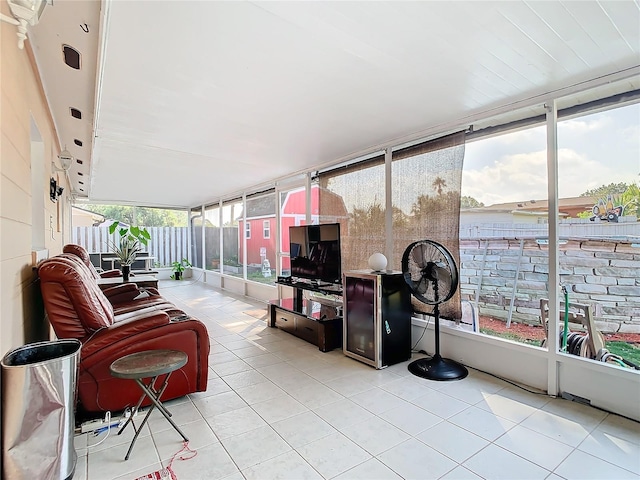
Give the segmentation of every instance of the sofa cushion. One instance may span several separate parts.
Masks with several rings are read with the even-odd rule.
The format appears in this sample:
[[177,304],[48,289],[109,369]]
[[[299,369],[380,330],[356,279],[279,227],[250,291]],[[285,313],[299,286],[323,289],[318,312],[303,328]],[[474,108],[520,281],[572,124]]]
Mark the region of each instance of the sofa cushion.
[[[102,328],[110,326],[114,323],[114,313],[111,304],[97,285],[93,277],[86,266],[75,256],[68,254],[63,254],[43,261],[38,269],[45,308],[58,338],[76,338],[81,339]],[[80,337],[81,327],[83,332]]]
[[82,246],[74,244],[66,244],[63,248],[63,253],[75,255],[82,260],[89,270],[93,278],[97,279],[101,278],[95,267],[91,262],[90,256],[86,250]]

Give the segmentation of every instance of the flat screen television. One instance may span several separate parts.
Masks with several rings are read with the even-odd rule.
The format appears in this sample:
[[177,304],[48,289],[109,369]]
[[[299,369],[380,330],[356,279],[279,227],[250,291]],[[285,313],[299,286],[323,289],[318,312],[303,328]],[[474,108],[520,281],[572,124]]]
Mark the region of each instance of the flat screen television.
[[294,226],[289,227],[291,270],[292,277],[308,279],[320,283],[341,283],[341,262],[340,223]]

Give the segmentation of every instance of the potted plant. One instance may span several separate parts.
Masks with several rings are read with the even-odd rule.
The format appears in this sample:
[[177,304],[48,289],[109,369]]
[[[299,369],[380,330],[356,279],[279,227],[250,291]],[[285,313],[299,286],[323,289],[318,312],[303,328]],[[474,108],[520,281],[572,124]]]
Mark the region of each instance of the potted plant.
[[109,228],[109,233],[112,234],[118,229],[119,240],[115,242],[110,242],[110,246],[121,266],[123,277],[123,281],[127,282],[129,279],[131,265],[135,260],[138,252],[142,251],[142,245],[147,246],[150,239],[150,234],[144,227],[128,226],[120,226],[120,222],[116,221]]
[[192,267],[192,264],[185,258],[183,258],[180,262],[176,261],[172,262],[172,268],[174,273],[173,278],[176,280],[181,280],[184,270],[188,267]]

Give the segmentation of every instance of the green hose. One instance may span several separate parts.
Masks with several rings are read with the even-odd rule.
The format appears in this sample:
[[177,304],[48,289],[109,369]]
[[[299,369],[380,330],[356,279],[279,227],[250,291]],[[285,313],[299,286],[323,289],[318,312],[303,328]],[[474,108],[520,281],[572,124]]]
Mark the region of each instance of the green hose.
[[612,360],[617,364],[623,367],[627,368],[627,366],[623,360],[622,358],[617,358],[613,357]]
[[566,353],[567,344],[568,330],[569,303],[568,296],[568,291],[566,286],[562,286],[562,291],[564,295],[565,306],[564,313],[564,325],[563,334],[562,347],[561,351]]

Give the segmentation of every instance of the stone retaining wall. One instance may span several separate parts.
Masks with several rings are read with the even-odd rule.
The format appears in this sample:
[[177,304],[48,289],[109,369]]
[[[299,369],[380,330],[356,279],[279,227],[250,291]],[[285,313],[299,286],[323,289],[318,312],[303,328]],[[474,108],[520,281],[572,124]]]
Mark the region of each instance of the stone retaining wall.
[[[540,298],[548,298],[548,246],[539,244],[532,238],[524,239],[521,253],[521,239],[493,238],[460,239],[460,288],[462,299],[475,303],[477,287],[481,277],[481,287],[478,305],[480,314],[506,320],[508,316],[516,271],[519,271],[516,286],[512,321],[540,324]],[[560,247],[560,281],[569,289],[569,302],[591,304],[598,328],[603,332],[640,333],[640,248],[629,242],[572,238]]]

